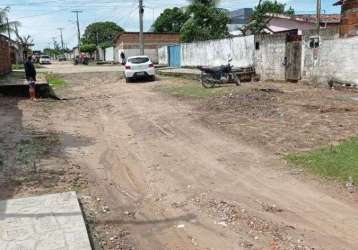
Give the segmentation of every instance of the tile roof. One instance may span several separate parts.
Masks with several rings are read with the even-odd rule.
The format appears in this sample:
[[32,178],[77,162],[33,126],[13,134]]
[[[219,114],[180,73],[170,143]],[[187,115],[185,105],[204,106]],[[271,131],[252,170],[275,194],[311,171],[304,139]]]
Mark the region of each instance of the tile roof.
[[[332,23],[330,24],[340,23],[341,19],[341,15],[339,14],[322,14],[320,18],[321,18],[321,23]],[[313,14],[305,14],[301,15],[295,15],[294,17],[295,19],[299,19],[306,22],[315,23],[317,22],[317,16]]]

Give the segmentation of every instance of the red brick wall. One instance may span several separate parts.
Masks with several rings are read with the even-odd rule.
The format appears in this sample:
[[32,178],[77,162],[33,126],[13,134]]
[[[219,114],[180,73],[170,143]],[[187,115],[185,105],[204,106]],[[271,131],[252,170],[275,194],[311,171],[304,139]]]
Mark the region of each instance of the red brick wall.
[[0,35],[0,75],[2,75],[10,72],[11,70],[11,65],[10,61],[9,48],[7,39],[3,36]]
[[341,28],[340,31],[342,37],[358,36],[358,0],[346,0],[343,5],[342,8]]
[[[178,33],[144,33],[144,38],[145,48],[150,49],[156,48],[169,44],[179,43],[180,39],[180,34]],[[123,44],[125,48],[128,48],[139,47],[139,33],[135,32],[126,32],[128,33],[123,33],[118,36],[117,39],[116,43],[118,48],[120,48],[122,44]]]

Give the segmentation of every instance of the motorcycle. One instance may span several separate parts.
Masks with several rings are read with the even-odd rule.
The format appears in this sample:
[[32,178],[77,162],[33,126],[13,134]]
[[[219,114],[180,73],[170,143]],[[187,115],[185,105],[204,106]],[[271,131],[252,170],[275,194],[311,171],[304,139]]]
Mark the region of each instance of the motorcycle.
[[233,83],[237,85],[238,87],[240,84],[240,79],[238,75],[238,74],[233,71],[233,66],[231,65],[232,59],[229,59],[227,65],[223,65],[218,67],[209,67],[199,66],[198,68],[201,72],[201,82],[203,87],[208,88],[212,88],[216,85],[218,85],[228,83]]
[[86,56],[76,56],[73,61],[73,64],[76,65],[80,64],[87,65],[89,64],[89,58]]

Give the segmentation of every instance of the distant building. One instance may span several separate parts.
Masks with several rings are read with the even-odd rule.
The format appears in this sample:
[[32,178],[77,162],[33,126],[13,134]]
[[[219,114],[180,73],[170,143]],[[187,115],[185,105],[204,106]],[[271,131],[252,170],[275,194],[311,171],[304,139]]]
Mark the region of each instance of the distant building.
[[[317,17],[314,15],[295,15],[291,16],[282,14],[268,14],[267,17],[269,20],[266,31],[264,32],[271,33],[276,33],[294,30],[298,30],[298,34],[301,35],[302,31],[315,29],[317,26]],[[322,28],[334,27],[338,27],[340,24],[340,18],[341,18],[339,14],[322,14],[321,17],[320,24]]]
[[[144,45],[145,55],[149,56],[154,63],[158,63],[158,48],[168,45],[180,43],[180,33],[172,33],[164,32],[160,33],[152,32],[144,32]],[[136,56],[140,54],[139,36],[139,32],[123,32],[119,33],[115,39],[115,43],[116,45],[114,58],[119,58],[119,54],[123,51],[126,57]],[[118,55],[115,54],[118,53]]]
[[357,36],[358,34],[358,1],[356,0],[341,0],[337,2],[333,5],[337,6],[341,5],[342,6],[341,13],[341,18],[340,35],[343,37]]
[[253,9],[251,8],[243,8],[230,12],[229,11],[230,19],[230,24],[228,24],[228,28],[230,33],[233,35],[241,35],[241,31],[240,30],[242,27],[250,22],[250,19],[253,12]]

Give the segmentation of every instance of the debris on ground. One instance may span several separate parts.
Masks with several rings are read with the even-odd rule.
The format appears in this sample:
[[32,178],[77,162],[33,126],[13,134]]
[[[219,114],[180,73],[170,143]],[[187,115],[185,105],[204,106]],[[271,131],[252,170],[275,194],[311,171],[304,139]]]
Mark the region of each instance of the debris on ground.
[[353,178],[352,179],[351,175],[346,183],[346,187],[349,193],[354,193],[356,190],[354,183]]

